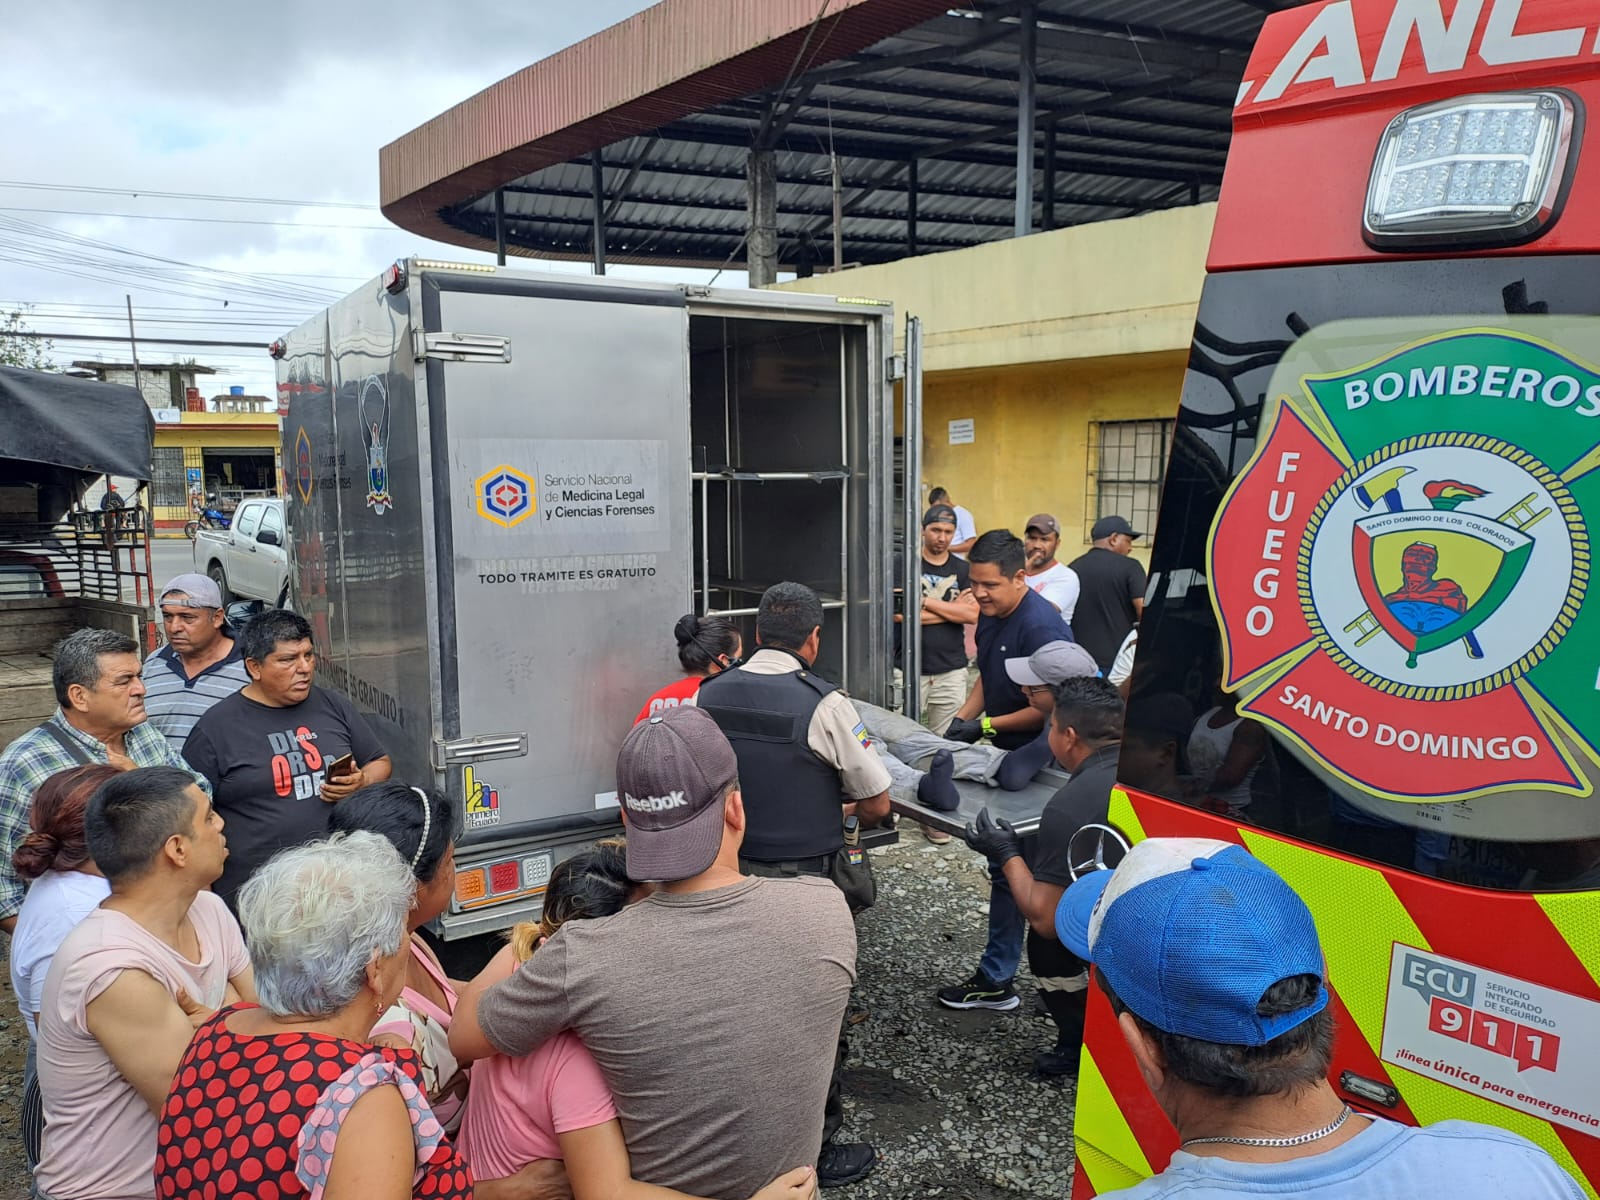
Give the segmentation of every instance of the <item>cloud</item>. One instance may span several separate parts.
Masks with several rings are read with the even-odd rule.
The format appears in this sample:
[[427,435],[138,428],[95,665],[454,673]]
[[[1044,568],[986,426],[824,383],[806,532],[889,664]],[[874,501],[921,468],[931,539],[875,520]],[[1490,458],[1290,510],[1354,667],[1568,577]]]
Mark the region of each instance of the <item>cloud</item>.
[[[131,293],[143,334],[265,342],[406,253],[481,260],[482,255],[423,241],[386,223],[377,210],[377,149],[487,85],[647,6],[644,0],[539,0],[518,5],[465,0],[446,6],[422,0],[290,0],[270,5],[68,1],[14,6],[0,39],[7,86],[0,93],[0,123],[6,130],[5,180],[116,189],[105,194],[0,187],[0,300],[38,302],[31,326],[68,332],[125,333],[124,293]],[[220,367],[216,383],[270,392],[271,363],[252,350],[164,347],[153,357],[193,356]],[[230,203],[152,196],[150,192],[277,198],[367,206],[358,208]],[[127,347],[57,343],[57,360],[120,356]],[[161,259],[209,267],[200,274]],[[118,247],[154,257],[134,258],[115,252]]]

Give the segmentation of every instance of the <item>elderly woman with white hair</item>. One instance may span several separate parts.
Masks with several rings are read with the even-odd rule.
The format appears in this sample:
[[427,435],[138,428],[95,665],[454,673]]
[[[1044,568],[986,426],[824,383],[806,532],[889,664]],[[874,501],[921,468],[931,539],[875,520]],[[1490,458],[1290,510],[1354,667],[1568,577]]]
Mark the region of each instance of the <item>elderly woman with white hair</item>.
[[468,1200],[474,1195],[470,1173],[427,1106],[414,1053],[373,1046],[370,1031],[404,986],[416,879],[389,841],[372,833],[354,833],[284,851],[255,873],[238,894],[239,912],[251,951],[260,1005],[236,1005],[217,1014],[199,1028],[179,1067],[159,1124],[155,1192],[166,1200],[244,1200],[268,1195],[331,1200],[399,1200],[416,1197]]

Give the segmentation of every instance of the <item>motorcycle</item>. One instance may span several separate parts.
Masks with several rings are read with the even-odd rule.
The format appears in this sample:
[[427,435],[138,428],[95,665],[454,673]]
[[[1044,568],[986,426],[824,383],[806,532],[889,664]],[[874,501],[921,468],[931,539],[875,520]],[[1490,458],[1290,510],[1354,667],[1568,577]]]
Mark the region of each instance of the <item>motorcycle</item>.
[[194,541],[200,528],[225,530],[230,528],[232,516],[230,512],[221,510],[215,496],[208,498],[206,506],[200,513],[197,519],[188,521],[184,527],[184,531],[189,540]]

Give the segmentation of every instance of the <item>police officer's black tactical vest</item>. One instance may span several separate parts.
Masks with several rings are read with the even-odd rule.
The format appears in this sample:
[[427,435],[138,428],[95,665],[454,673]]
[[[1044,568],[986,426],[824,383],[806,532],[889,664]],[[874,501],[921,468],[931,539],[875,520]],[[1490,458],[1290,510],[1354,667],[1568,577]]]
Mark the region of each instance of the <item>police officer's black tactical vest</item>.
[[806,737],[816,708],[837,686],[817,676],[803,662],[801,671],[776,675],[758,674],[738,668],[706,678],[697,695],[697,705],[712,716],[731,742],[737,757],[748,827],[740,856],[760,862],[780,862],[835,853],[842,845],[842,804],[845,800],[837,771],[810,750]]

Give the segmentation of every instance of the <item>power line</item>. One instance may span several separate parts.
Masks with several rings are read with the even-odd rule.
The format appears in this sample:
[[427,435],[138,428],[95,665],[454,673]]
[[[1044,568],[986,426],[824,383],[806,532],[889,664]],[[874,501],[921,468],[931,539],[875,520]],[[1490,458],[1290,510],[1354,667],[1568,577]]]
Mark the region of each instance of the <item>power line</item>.
[[[216,340],[192,339],[148,338],[141,335],[137,339],[139,344],[183,346],[231,347],[266,351],[270,348],[269,343]],[[6,336],[42,339],[53,341],[71,341],[128,344],[131,339],[114,335],[102,335],[60,332],[8,331]]]
[[377,211],[376,205],[340,202],[161,191],[123,187],[117,188],[95,186],[0,180],[0,188],[123,196],[142,198],[177,199],[218,203],[242,203],[356,210],[370,212]]
[[78,210],[62,210],[34,207],[0,206],[0,211],[47,214],[63,217],[85,216],[90,217],[188,223],[207,223],[237,225],[264,226],[304,229],[387,232],[402,232],[394,225],[348,225],[255,219],[126,213]]

